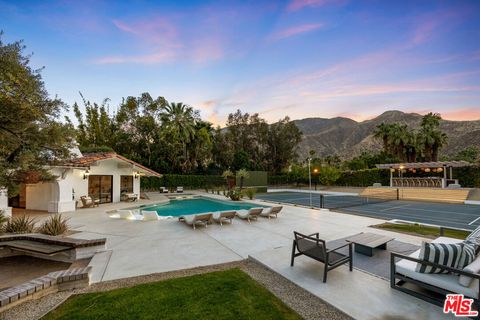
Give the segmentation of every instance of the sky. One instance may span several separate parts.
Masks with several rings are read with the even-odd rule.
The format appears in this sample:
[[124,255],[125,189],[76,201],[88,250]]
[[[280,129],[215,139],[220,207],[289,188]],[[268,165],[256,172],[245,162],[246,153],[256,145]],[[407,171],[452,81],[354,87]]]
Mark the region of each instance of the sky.
[[374,117],[387,110],[423,113],[438,112],[446,119],[457,120],[480,119],[480,1],[428,1],[342,0],[224,1],[65,1],[0,1],[0,28],[3,42],[22,40],[27,47],[25,53],[34,53],[31,62],[34,67],[45,67],[42,74],[48,92],[59,97],[69,105],[81,101],[80,92],[90,101],[102,102],[104,98],[109,98],[110,109],[113,113],[123,98],[149,92],[153,97],[162,96],[171,102],[182,102],[199,109],[204,119],[223,126],[228,114],[239,109],[245,112],[258,113],[269,122],[274,122],[288,115],[292,119],[311,117],[348,117],[361,121]]

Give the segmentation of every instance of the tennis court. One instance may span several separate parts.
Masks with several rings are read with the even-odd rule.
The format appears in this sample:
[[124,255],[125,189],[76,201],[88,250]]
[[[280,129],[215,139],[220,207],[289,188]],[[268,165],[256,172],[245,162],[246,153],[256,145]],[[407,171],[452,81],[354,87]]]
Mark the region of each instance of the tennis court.
[[[480,206],[476,205],[454,204],[439,203],[396,200],[392,197],[367,198],[353,195],[334,195],[324,194],[322,206],[336,212],[343,212],[357,215],[361,215],[389,220],[393,219],[397,219],[421,223],[473,230],[480,225]],[[304,206],[310,206],[310,194],[303,192],[289,192],[275,192],[259,194],[255,197],[262,200],[273,202]],[[312,207],[321,208],[321,196],[317,193],[312,193]]]

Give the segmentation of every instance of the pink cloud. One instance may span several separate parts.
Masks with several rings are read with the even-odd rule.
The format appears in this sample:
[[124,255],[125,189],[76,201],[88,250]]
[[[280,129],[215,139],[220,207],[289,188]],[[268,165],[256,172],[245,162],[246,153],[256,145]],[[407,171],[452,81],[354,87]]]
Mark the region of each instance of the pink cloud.
[[417,17],[414,22],[412,45],[419,45],[429,41],[440,34],[448,31],[458,24],[464,21],[471,13],[470,9],[463,7],[457,7],[455,8],[449,8],[430,12]]
[[469,120],[480,120],[480,106],[479,106],[475,108],[463,108],[458,110],[454,110],[443,112],[441,114],[443,119],[452,120],[462,121]]
[[195,63],[199,63],[201,64],[222,59],[225,53],[222,41],[217,38],[210,38],[206,38],[200,39],[193,43],[192,50],[189,54],[191,59]]
[[98,64],[123,64],[127,63],[138,64],[151,64],[172,62],[174,60],[175,56],[173,52],[161,52],[152,54],[144,55],[120,56],[108,56],[100,58],[94,61]]
[[324,26],[322,23],[314,23],[310,24],[305,24],[296,26],[281,30],[273,34],[272,39],[275,40],[279,40],[291,37],[297,35],[310,32],[318,29]]
[[331,4],[342,5],[346,4],[349,1],[345,0],[292,0],[287,6],[286,10],[289,11],[297,11],[307,7],[313,8],[320,7]]

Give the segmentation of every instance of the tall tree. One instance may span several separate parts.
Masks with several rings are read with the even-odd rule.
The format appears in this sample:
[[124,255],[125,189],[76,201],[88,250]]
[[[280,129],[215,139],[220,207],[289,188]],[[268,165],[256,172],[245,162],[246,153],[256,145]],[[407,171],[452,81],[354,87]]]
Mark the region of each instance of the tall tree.
[[62,123],[57,120],[61,116],[61,111],[66,109],[66,105],[58,98],[50,98],[42,80],[40,69],[33,69],[30,65],[30,56],[23,54],[25,47],[20,41],[7,44],[2,42],[0,33],[0,173],[0,185],[9,188],[10,195],[14,195],[18,190],[19,183],[34,182],[54,179],[43,166],[48,163],[57,161],[69,156],[69,150],[73,144],[73,129],[69,122]]

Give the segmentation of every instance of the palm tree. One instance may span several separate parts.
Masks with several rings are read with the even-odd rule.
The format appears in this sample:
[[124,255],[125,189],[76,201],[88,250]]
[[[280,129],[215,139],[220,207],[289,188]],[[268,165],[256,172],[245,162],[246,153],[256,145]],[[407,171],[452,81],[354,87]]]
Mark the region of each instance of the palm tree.
[[406,161],[406,150],[405,146],[408,144],[409,134],[407,125],[403,124],[398,124],[396,123],[391,125],[391,129],[388,138],[388,143],[392,149],[392,153],[398,157],[402,161]]
[[391,130],[391,124],[381,123],[381,124],[377,126],[374,132],[374,137],[383,141],[383,148],[386,153],[389,153],[389,143],[388,143]]
[[247,170],[245,169],[239,169],[236,174],[237,178],[240,178],[240,190],[242,190],[244,181],[244,179],[249,177],[249,174]]
[[182,103],[175,103],[173,102],[166,105],[160,115],[160,119],[164,125],[164,131],[169,138],[172,139],[172,143],[178,143],[182,145],[183,155],[183,169],[184,171],[190,166],[187,148],[187,144],[191,142],[195,134],[195,126],[199,117],[192,107],[185,105]]
[[447,135],[438,129],[440,125],[441,116],[436,113],[429,113],[422,118],[420,133],[419,132],[419,137],[420,142],[423,146],[423,152],[425,161],[438,161],[438,156],[439,150],[446,144],[448,139]]

